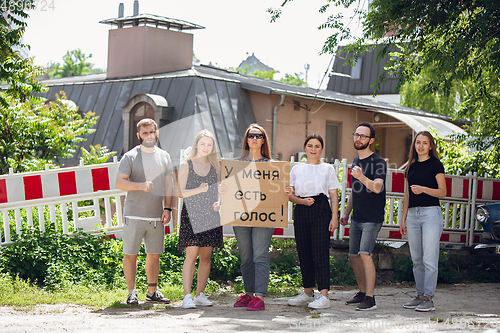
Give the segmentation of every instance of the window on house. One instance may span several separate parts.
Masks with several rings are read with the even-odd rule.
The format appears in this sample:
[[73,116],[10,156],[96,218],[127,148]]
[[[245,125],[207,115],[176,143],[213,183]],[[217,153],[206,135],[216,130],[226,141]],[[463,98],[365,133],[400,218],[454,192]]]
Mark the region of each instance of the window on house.
[[361,57],[359,57],[354,65],[352,65],[351,70],[351,79],[361,79],[361,73],[363,58]]
[[139,140],[137,136],[137,123],[144,118],[148,118],[155,119],[155,113],[153,107],[148,103],[144,102],[140,102],[134,106],[131,112],[130,123],[130,148],[134,147],[140,144]]
[[339,125],[327,123],[326,125],[325,142],[324,141],[325,147],[325,161],[329,163],[333,163],[338,157],[339,159],[338,152]]

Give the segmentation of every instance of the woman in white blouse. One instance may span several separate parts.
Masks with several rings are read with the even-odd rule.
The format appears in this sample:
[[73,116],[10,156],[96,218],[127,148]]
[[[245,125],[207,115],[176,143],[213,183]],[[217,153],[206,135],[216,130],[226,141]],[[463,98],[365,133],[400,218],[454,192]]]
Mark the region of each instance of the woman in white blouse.
[[[294,212],[294,230],[304,289],[300,295],[288,301],[288,305],[297,306],[306,306],[316,309],[327,308],[331,306],[328,297],[330,281],[329,253],[330,233],[338,227],[338,190],[340,186],[334,167],[329,164],[320,161],[320,156],[324,147],[322,136],[315,134],[311,134],[306,139],[304,145],[307,156],[307,161],[292,168],[290,175],[290,185],[284,189],[284,193],[290,196],[289,200],[296,204]],[[320,293],[315,299],[313,289],[316,283]]]

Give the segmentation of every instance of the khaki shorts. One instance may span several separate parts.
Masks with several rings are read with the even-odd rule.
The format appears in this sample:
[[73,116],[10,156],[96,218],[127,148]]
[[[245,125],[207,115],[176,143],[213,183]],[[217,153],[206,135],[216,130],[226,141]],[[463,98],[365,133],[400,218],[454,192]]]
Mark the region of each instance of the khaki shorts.
[[128,218],[124,218],[123,233],[123,253],[129,255],[136,255],[139,253],[142,241],[144,238],[145,250],[147,254],[160,254],[164,252],[164,245],[165,229],[163,225],[160,221],[154,221],[140,220]]

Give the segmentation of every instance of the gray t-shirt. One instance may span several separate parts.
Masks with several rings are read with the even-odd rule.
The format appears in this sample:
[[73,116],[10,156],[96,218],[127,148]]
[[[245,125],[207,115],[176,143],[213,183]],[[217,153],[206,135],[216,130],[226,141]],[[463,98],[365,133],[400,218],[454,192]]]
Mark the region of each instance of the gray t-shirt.
[[170,155],[165,151],[157,147],[155,148],[154,152],[150,153],[141,150],[140,146],[136,146],[125,154],[122,158],[117,172],[129,175],[129,180],[133,182],[139,182],[152,181],[154,187],[148,192],[140,190],[128,191],[124,206],[124,216],[130,216],[160,219],[163,211],[163,205],[165,177],[172,174],[172,165]]

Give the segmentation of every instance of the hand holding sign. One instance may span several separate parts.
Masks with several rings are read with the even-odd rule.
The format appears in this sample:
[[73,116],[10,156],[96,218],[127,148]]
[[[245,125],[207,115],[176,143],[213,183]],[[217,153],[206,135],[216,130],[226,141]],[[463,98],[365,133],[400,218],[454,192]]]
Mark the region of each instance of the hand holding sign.
[[221,198],[221,223],[230,225],[247,226],[274,227],[286,228],[288,224],[288,197],[284,192],[285,185],[289,183],[289,174],[290,166],[289,162],[270,161],[266,162],[253,162],[228,160],[222,159],[224,181],[218,187]]
[[224,183],[220,183],[218,187],[218,191],[221,195],[222,194],[227,192],[227,187]]

